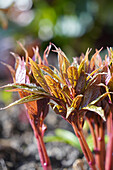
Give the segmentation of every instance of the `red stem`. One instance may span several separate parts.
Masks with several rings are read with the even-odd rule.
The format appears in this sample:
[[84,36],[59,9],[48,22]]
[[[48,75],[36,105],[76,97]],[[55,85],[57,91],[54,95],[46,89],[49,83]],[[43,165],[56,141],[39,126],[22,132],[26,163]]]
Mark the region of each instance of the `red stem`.
[[113,168],[113,135],[111,132],[111,135],[109,137],[109,141],[107,145],[106,159],[105,164],[105,170],[112,170]]
[[113,127],[112,112],[110,112],[107,119],[107,132],[109,139],[108,143],[107,144],[106,155],[105,166],[105,170],[109,170],[113,169],[113,131],[112,133]]
[[95,124],[95,131],[97,144],[97,149],[98,153],[96,157],[96,160],[97,166],[99,169],[100,170],[101,170],[101,165],[100,161],[101,163],[100,156],[99,143],[98,139],[99,137],[99,128],[97,122]]
[[101,121],[103,121],[101,118],[99,125],[99,134],[98,141],[98,145],[99,149],[98,147],[100,153],[99,156],[100,154],[100,159],[101,169],[104,170],[105,168],[105,148],[104,135],[104,131],[103,122]]
[[37,146],[38,150],[41,163],[41,164],[43,168],[43,170],[52,170],[52,169],[49,157],[48,156],[45,145],[44,143],[42,134],[39,128],[39,126],[38,128],[35,124],[35,121],[32,121],[29,117],[28,115],[28,118],[33,129],[35,137],[37,142]]
[[41,163],[43,168],[43,170],[52,170],[49,158],[47,154],[46,147],[45,149],[45,144],[44,144],[42,136],[38,134],[39,135],[35,134],[36,139],[37,141],[37,145],[40,158]]
[[90,150],[83,134],[83,133],[82,129],[77,128],[74,122],[72,122],[72,126],[76,135],[78,138],[83,152],[88,162],[88,163],[92,170],[96,170],[95,163],[95,161],[93,155]]
[[96,164],[98,164],[98,156],[99,158],[98,153],[97,141],[96,137],[93,125],[90,119],[88,118],[87,117],[87,121],[89,125],[89,126],[93,139],[94,146],[95,158]]

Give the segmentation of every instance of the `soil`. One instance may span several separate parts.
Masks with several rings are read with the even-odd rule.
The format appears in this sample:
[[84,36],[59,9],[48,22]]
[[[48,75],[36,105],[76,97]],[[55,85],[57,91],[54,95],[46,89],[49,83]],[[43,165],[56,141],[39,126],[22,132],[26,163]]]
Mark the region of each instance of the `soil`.
[[[26,117],[25,110],[23,105],[19,105],[13,107],[6,110],[0,111],[0,170],[42,170],[40,162],[35,139],[31,128]],[[73,169],[77,170],[81,169],[75,165],[74,162],[79,159],[81,161],[83,156],[78,150],[78,149],[64,143],[54,142],[49,142],[51,143],[46,143],[46,146],[48,154],[50,158],[53,170],[69,170]],[[57,128],[60,128],[72,131],[73,133],[73,130],[70,124],[65,121],[59,116],[57,116],[51,109],[45,121],[45,123],[47,126],[47,130],[45,134],[46,135],[54,134],[54,130]],[[0,107],[4,107],[4,103],[0,101]],[[88,168],[86,164],[84,164],[84,170],[87,170]]]

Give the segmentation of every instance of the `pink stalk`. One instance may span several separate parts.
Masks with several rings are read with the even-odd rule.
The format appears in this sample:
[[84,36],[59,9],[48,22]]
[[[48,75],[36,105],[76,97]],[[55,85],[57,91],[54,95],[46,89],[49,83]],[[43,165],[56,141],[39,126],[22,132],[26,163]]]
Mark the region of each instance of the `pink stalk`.
[[83,134],[83,133],[82,129],[78,129],[75,124],[76,123],[72,122],[72,126],[76,135],[77,136],[81,146],[83,152],[86,158],[88,163],[92,170],[96,170],[94,157],[93,156],[92,152],[91,152],[87,143]]
[[113,131],[112,133],[113,127],[112,112],[110,112],[108,116],[107,123],[107,132],[109,139],[107,146],[106,153],[105,168],[105,170],[109,170],[113,169]]
[[44,130],[45,130],[42,124],[42,130],[41,132],[40,127],[37,127],[34,120],[33,122],[30,118],[28,113],[27,112],[27,116],[34,132],[35,137],[37,142],[37,146],[40,159],[41,164],[43,168],[43,170],[52,170],[52,169],[49,157],[48,156],[45,145],[43,140]]
[[34,132],[37,142],[38,151],[39,153],[40,159],[43,169],[44,170],[52,170],[50,161],[48,156],[47,153],[44,142],[43,141],[43,137],[40,135]]
[[111,133],[111,135],[109,137],[109,141],[107,145],[106,159],[105,164],[105,170],[112,170],[113,168],[113,133]]

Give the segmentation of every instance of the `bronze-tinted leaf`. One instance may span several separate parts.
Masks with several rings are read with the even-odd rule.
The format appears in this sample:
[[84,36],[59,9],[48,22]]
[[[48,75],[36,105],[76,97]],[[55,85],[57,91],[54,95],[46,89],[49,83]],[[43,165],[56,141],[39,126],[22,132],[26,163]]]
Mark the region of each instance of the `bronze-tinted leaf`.
[[75,109],[79,109],[79,107],[83,97],[83,95],[78,95],[73,99],[71,107],[74,107]]
[[92,57],[90,63],[90,67],[92,71],[94,68],[97,69],[101,66],[102,62],[102,60],[99,55],[99,54],[102,49],[102,47],[100,50],[96,50],[96,52]]
[[[100,73],[97,73],[98,71],[100,71],[103,67],[100,67],[100,68],[96,69],[90,73],[89,76],[87,77],[87,82],[95,73],[96,75]],[[97,74],[96,73],[97,73]]]
[[84,70],[85,59],[83,59],[80,64],[78,70],[78,78],[81,74],[82,70]]
[[67,107],[66,120],[75,109],[74,107]]
[[31,65],[31,69],[36,80],[45,91],[49,92],[49,88],[44,78],[44,76],[40,68],[37,63],[33,61],[33,60],[29,58]]
[[70,63],[68,59],[64,53],[63,50],[62,52],[60,48],[59,50],[56,46],[55,48],[57,49],[54,51],[58,53],[58,59],[59,69],[63,80],[65,81],[65,75],[67,74],[67,70],[70,65]]
[[57,105],[54,103],[50,102],[49,104],[55,112],[57,114],[59,114],[63,116],[64,118],[66,115],[66,109],[64,109],[61,105]]
[[112,75],[108,83],[108,87],[111,89],[109,90],[113,92],[113,75]]
[[39,53],[39,49],[37,45],[35,50],[35,48],[33,48],[35,61],[39,61],[38,62],[40,65],[43,64],[41,57]]
[[8,92],[9,91],[10,93],[10,91],[14,92],[19,91],[17,92],[21,91],[28,92],[28,93],[32,93],[33,95],[33,93],[38,94],[44,94],[45,95],[49,93],[45,92],[45,91],[42,87],[38,86],[37,86],[34,84],[22,84],[14,83],[12,84],[8,84],[1,87],[0,88],[6,88]]
[[43,65],[39,65],[39,67],[50,75],[55,79],[62,83],[64,83],[64,81],[60,78],[59,77],[50,67]]
[[57,98],[61,97],[60,96],[59,94],[61,93],[59,91],[60,87],[60,83],[55,81],[53,78],[48,75],[46,75],[44,76],[48,86],[49,86],[50,89],[52,94]]
[[70,83],[73,88],[75,88],[78,78],[78,72],[76,67],[74,66],[69,66],[67,70],[68,78]]
[[107,92],[103,94],[98,97],[89,104],[90,106],[90,104],[93,105],[98,103],[108,96],[110,95],[108,94],[113,94],[112,92]]
[[97,113],[99,115],[100,115],[103,120],[106,121],[104,113],[104,109],[103,111],[102,107],[98,107],[94,105],[89,105],[81,109],[86,110]]
[[77,96],[78,94],[82,94],[84,92],[86,85],[86,74],[82,71],[77,81],[76,88],[76,92]]
[[92,84],[97,84],[97,86],[100,82],[101,84],[101,76],[103,75],[107,75],[107,73],[103,72],[102,73],[98,73],[96,74],[92,77],[90,77],[90,79],[87,84],[86,88],[89,88],[87,87],[94,85]]
[[47,47],[45,51],[44,50],[43,60],[43,64],[47,66],[48,66],[48,62],[47,58],[49,54],[51,48],[51,44],[48,46]]
[[64,101],[66,101],[68,105],[71,105],[72,99],[70,96],[70,91],[67,85],[63,86],[63,87],[61,91]]
[[45,96],[43,95],[36,95],[32,94],[34,95],[29,95],[22,98],[18,100],[17,100],[14,102],[3,108],[0,108],[0,110],[3,110],[18,104],[22,104],[34,101],[39,100],[45,98]]
[[87,86],[84,92],[83,100],[81,106],[81,107],[85,107],[86,106],[91,102],[97,98],[101,95],[100,90],[100,86],[99,88],[98,84],[101,83],[101,75],[100,74],[97,76],[96,77],[93,81],[92,79],[92,83],[88,85]]

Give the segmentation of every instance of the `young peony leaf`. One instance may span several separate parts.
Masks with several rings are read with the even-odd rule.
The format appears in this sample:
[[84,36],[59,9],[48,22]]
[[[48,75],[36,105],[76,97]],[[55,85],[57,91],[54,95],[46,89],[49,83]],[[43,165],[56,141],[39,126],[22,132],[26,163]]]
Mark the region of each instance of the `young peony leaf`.
[[24,84],[15,83],[11,84],[8,84],[1,87],[0,88],[5,88],[9,89],[5,91],[11,92],[22,91],[30,93],[40,94],[44,94],[45,95],[49,93],[45,92],[45,90],[43,90],[43,88],[39,86],[37,86],[34,84]]
[[84,65],[86,60],[84,59],[83,59],[80,64],[78,70],[78,78],[80,76],[83,69],[84,69]]
[[75,88],[78,78],[78,72],[76,67],[74,66],[69,66],[67,70],[68,78],[70,83],[73,88]]
[[56,98],[60,98],[60,90],[59,92],[60,88],[61,90],[60,83],[55,81],[53,78],[48,75],[45,75],[44,77],[49,88],[50,88],[51,92],[51,94],[53,94]]
[[43,65],[40,65],[40,68],[43,70],[55,79],[62,83],[64,83],[64,81],[60,78],[59,77],[52,69],[47,66]]
[[108,86],[104,85],[106,84],[101,83],[97,85],[99,86],[103,86],[108,94],[109,99],[111,102],[111,98],[110,93],[111,93],[113,92],[109,92],[109,90]]
[[67,70],[70,65],[70,63],[68,59],[64,53],[64,52],[60,50],[62,49],[59,49],[56,47],[55,46],[56,50],[53,50],[58,53],[58,60],[59,68],[61,75],[61,77],[64,81],[66,83],[65,79],[67,78],[65,77],[67,74]]
[[48,65],[48,61],[47,58],[50,52],[51,46],[51,42],[49,46],[48,45],[44,52],[43,57],[43,63],[44,65]]
[[99,115],[100,115],[103,120],[106,121],[104,114],[104,109],[103,111],[102,107],[100,107],[93,105],[88,105],[85,107],[81,109],[86,110],[97,113]]
[[74,107],[67,107],[66,120],[69,116],[75,109]]
[[[90,75],[87,77],[87,82],[95,74],[97,75],[98,73],[97,72],[103,68],[103,66],[97,69],[96,69],[90,73]],[[97,74],[96,73],[97,73]]]
[[99,55],[100,51],[104,48],[103,47],[99,50],[96,50],[96,52],[92,57],[90,62],[90,66],[91,70],[95,67],[96,67],[96,69],[100,67],[102,63],[102,60],[100,56]]
[[72,98],[70,96],[70,91],[67,85],[63,86],[63,87],[61,91],[61,94],[63,98],[64,102],[65,100],[70,106],[72,102]]
[[108,87],[110,88],[110,91],[113,91],[113,75],[112,75],[108,83]]
[[81,95],[77,95],[73,100],[71,107],[75,107],[73,108],[78,109],[82,100],[83,96],[82,93]]
[[70,63],[68,59],[64,53],[59,49],[58,51],[56,50],[58,52],[59,66],[61,72],[63,73],[67,73],[67,70],[70,65]]
[[53,110],[54,110],[56,114],[62,115],[64,118],[66,115],[66,109],[63,109],[65,108],[61,105],[60,105],[50,102],[49,104]]
[[110,93],[112,93],[113,94],[112,92],[105,92],[107,93],[105,93],[101,95],[90,103],[89,105],[93,105],[96,104],[101,101],[106,97],[109,96]]
[[24,58],[21,60],[20,58],[19,62],[16,72],[15,78],[15,82],[18,83],[25,83],[26,79],[26,69],[25,65]]
[[100,75],[96,76],[96,77],[93,81],[92,79],[91,85],[89,82],[89,86],[88,84],[84,92],[83,100],[81,106],[81,107],[85,107],[86,106],[90,103],[95,100],[101,95],[100,92],[100,88],[101,87],[97,86],[100,82],[101,84],[101,75]]
[[[107,75],[107,73],[105,72],[101,72],[103,73],[99,73],[95,74],[92,78],[91,76],[90,79],[87,84],[86,88],[88,88],[88,87],[93,85],[94,83],[95,85],[101,83],[101,76],[103,75]],[[88,75],[88,77],[89,77],[89,76]]]
[[77,81],[76,87],[76,91],[75,89],[77,95],[80,94],[82,94],[84,92],[86,85],[86,74],[83,72],[82,71]]
[[49,92],[49,88],[47,84],[45,78],[44,80],[44,76],[40,68],[37,63],[33,61],[33,60],[29,58],[31,65],[31,69],[36,80],[40,85],[46,92]]
[[22,98],[18,100],[17,100],[14,102],[3,108],[0,108],[0,110],[3,110],[18,104],[22,104],[27,103],[33,101],[39,100],[45,98],[45,96],[43,95],[29,95],[27,96]]

